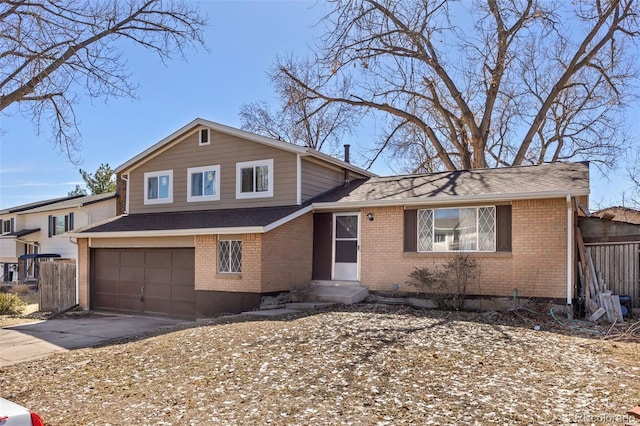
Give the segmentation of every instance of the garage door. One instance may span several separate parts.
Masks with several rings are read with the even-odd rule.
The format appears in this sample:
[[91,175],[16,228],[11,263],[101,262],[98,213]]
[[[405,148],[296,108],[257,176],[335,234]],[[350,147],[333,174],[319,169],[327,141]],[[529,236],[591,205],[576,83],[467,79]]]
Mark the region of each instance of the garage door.
[[195,318],[195,303],[194,272],[195,264],[194,249],[185,248],[163,249],[92,249],[91,309],[116,311],[122,313],[159,315],[177,318],[191,319]]

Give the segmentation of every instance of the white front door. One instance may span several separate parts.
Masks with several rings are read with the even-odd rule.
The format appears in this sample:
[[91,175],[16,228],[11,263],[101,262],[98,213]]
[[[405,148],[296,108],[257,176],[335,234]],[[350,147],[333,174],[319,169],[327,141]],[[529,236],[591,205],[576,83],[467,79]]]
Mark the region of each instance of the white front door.
[[335,213],[333,223],[333,233],[334,237],[333,246],[333,280],[359,281],[359,235],[360,213]]

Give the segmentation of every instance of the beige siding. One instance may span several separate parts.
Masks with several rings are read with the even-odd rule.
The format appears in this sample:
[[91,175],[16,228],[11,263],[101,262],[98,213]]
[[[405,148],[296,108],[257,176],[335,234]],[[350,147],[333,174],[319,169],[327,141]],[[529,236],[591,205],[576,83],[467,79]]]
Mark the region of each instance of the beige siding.
[[[296,170],[297,166],[296,154],[233,136],[211,131],[211,145],[199,146],[198,134],[196,130],[184,139],[134,170],[130,177],[130,214],[140,213],[195,210],[223,209],[227,208],[290,205],[296,204],[297,199]],[[274,159],[274,196],[268,198],[236,199],[236,162]],[[209,165],[220,165],[220,200],[204,202],[187,202],[187,168]],[[173,170],[173,202],[169,204],[144,205],[144,172]]]
[[322,165],[316,162],[303,159],[301,163],[302,173],[302,200],[303,202],[313,197],[343,184],[344,182],[344,171],[336,167]]
[[[566,201],[562,199],[513,201],[512,206],[512,252],[480,253],[469,254],[479,265],[479,280],[467,293],[476,295],[513,296],[515,289],[520,297],[566,298],[567,244],[567,224]],[[381,208],[372,208],[362,212],[361,224],[361,282],[371,290],[391,291],[396,283],[400,291],[417,292],[417,288],[406,283],[410,272],[417,268],[424,267],[437,268],[455,257],[453,253],[403,253],[403,206]],[[363,216],[369,212],[374,213],[375,221],[369,221]]]

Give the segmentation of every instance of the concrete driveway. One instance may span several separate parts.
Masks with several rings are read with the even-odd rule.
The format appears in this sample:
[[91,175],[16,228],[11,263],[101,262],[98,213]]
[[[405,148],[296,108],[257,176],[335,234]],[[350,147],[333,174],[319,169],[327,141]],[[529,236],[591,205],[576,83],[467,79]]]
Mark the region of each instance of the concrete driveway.
[[111,341],[145,335],[152,332],[171,329],[176,325],[186,321],[165,318],[107,315],[93,313],[88,316],[47,320],[38,322],[0,328],[0,367],[44,357],[53,353],[67,351],[73,349],[97,346]]

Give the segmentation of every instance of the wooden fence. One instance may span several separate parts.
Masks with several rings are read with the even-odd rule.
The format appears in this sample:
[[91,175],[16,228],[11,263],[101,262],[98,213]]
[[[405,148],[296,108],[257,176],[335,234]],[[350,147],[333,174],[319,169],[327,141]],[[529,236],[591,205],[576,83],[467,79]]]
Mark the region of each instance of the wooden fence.
[[636,309],[640,308],[640,242],[634,242],[632,243],[600,243],[584,244],[590,247],[591,256],[593,260],[596,271],[601,274],[608,289],[612,290],[613,294],[630,296],[632,307]]
[[42,262],[39,267],[39,276],[38,280],[39,284],[40,304],[40,311],[51,312],[59,312],[72,307],[76,305],[76,267],[75,263],[56,262]]

